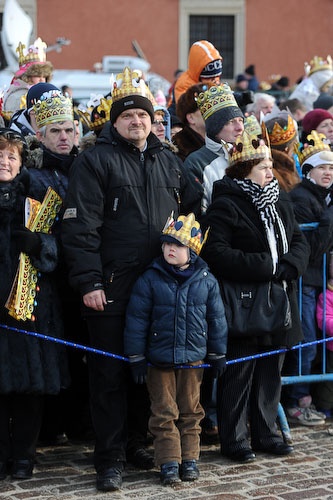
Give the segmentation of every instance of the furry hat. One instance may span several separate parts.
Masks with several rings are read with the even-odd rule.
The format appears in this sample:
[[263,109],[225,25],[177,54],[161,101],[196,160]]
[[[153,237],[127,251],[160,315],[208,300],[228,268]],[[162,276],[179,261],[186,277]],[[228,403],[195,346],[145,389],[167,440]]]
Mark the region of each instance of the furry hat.
[[44,77],[47,83],[51,80],[53,71],[53,64],[47,61],[42,63],[33,63],[26,68],[22,74],[19,69],[15,76],[28,83],[30,82],[32,77]]

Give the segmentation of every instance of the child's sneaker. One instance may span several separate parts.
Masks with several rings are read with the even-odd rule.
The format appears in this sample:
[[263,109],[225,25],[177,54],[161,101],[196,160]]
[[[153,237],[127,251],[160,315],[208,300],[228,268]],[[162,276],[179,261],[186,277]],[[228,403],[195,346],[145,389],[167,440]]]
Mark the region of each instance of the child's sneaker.
[[324,414],[326,418],[330,418],[329,419],[333,417],[333,413],[331,409],[327,409],[317,408],[317,412],[320,413]]
[[184,461],[183,461],[180,467],[180,476],[182,481],[194,481],[198,479],[199,477],[199,471],[196,462],[196,460],[186,460]]
[[179,465],[176,461],[173,461],[162,464],[161,467],[160,478],[163,485],[171,485],[177,483],[181,481],[179,474]]
[[324,412],[320,411],[317,410],[314,404],[312,404],[312,399],[311,395],[307,395],[309,396],[305,396],[300,399],[299,398],[298,404],[300,408],[309,408],[313,414],[317,414],[318,417],[325,420],[326,419],[326,415]]
[[320,412],[315,411],[311,408],[293,407],[295,408],[287,408],[287,412],[288,422],[295,423],[301,425],[308,426],[312,426],[325,424],[325,419]]

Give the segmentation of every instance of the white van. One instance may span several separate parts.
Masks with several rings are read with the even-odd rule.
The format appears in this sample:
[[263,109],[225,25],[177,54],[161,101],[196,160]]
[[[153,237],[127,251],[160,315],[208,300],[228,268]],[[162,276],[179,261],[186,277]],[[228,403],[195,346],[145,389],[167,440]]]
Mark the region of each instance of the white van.
[[142,71],[146,82],[153,94],[160,88],[167,97],[171,83],[161,76],[155,73],[149,72],[150,64],[145,60],[137,57],[127,56],[104,56],[102,60],[102,66],[101,71],[94,72],[87,70],[54,70],[53,74],[52,83],[60,88],[64,85],[71,87],[73,91],[73,98],[85,104],[90,98],[92,94],[100,94],[105,95],[111,92],[111,88],[110,80],[112,74],[115,75],[122,72],[125,66]]

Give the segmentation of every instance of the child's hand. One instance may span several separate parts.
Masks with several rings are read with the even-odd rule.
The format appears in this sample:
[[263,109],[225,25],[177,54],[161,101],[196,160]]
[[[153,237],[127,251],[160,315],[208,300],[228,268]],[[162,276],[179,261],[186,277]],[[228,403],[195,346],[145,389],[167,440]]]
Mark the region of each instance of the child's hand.
[[213,379],[214,378],[218,378],[223,374],[226,369],[226,356],[224,355],[212,354],[208,354],[208,360],[211,366]]
[[130,367],[133,379],[136,384],[143,384],[146,382],[147,370],[147,361],[144,355],[134,355],[129,357],[130,365]]

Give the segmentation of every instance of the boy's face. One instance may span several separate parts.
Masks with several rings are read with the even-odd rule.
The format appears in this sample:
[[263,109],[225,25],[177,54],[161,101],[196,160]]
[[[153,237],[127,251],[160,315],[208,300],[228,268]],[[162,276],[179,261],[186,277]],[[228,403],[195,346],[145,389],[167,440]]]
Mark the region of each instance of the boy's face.
[[188,264],[189,258],[189,248],[185,246],[179,244],[168,242],[163,242],[162,249],[164,258],[168,264],[179,267],[182,267]]

